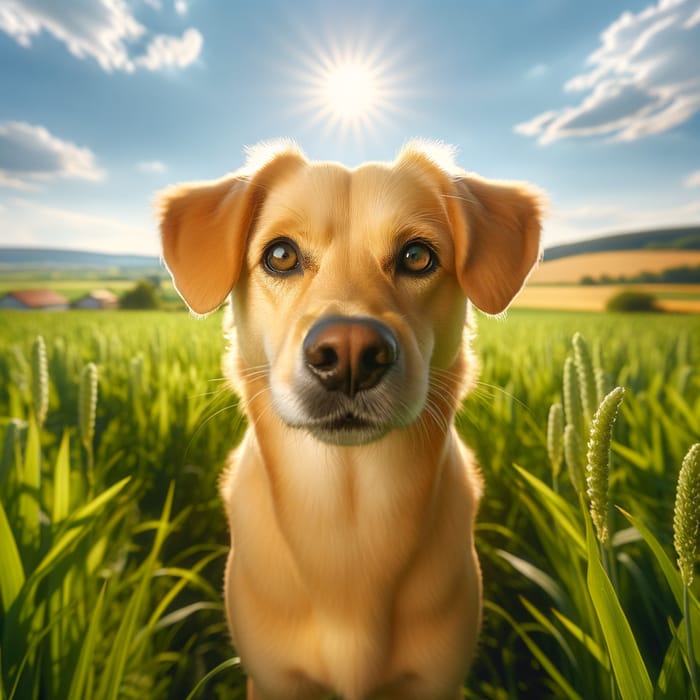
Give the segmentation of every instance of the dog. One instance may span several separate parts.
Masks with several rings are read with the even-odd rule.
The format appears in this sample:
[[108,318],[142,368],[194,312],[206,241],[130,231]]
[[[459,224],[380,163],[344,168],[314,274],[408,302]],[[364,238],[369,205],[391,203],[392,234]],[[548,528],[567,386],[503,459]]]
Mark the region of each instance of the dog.
[[366,163],[352,170],[333,162],[310,162],[292,142],[257,148],[242,169],[217,181],[185,184],[167,189],[159,199],[163,257],[179,293],[194,314],[205,315],[230,298],[226,329],[231,345],[224,368],[241,400],[249,424],[241,443],[232,454],[219,486],[232,536],[223,592],[231,636],[248,676],[248,698],[271,700],[457,699],[474,654],[481,621],[481,574],[474,543],[474,524],[483,484],[475,459],[453,428],[454,415],[475,378],[476,364],[471,352],[472,304],[488,314],[500,314],[520,290],[540,256],[542,194],[527,184],[490,181],[456,168],[445,148],[420,142],[408,143],[393,163]]

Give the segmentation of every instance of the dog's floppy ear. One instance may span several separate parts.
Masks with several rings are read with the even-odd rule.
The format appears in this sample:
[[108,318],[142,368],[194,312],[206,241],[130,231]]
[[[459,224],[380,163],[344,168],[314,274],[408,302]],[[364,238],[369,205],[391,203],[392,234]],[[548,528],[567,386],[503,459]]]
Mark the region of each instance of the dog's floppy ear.
[[286,149],[271,158],[255,172],[240,172],[215,181],[177,185],[162,192],[158,198],[163,258],[170,272],[177,290],[192,311],[198,314],[205,314],[217,308],[235,286],[240,273],[249,231],[256,213],[273,181],[305,161],[300,153],[293,149]]
[[498,314],[504,310],[522,287],[540,256],[541,216],[544,202],[543,195],[530,186],[520,183],[504,183],[486,180],[470,174],[459,174],[452,180],[456,193],[447,199],[454,230],[457,276],[465,293],[479,309],[490,314]]

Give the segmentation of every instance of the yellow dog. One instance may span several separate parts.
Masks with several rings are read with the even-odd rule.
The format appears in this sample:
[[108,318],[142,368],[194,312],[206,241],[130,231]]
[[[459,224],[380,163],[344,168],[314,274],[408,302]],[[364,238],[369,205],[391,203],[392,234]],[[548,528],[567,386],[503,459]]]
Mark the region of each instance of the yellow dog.
[[476,370],[469,348],[469,303],[492,315],[503,311],[523,284],[540,255],[541,197],[526,184],[490,182],[460,170],[437,148],[414,142],[403,149],[394,163],[369,163],[350,170],[336,163],[310,162],[291,144],[257,150],[246,168],[218,181],[180,185],[166,191],[160,199],[163,254],[178,291],[196,314],[211,312],[231,294],[226,371],[241,399],[250,425],[220,482],[231,533],[231,549],[226,571],[225,604],[233,640],[249,676],[248,697],[281,700],[328,698],[456,699],[473,655],[480,626],[481,576],[474,545],[474,522],[481,491],[479,469],[451,423]]

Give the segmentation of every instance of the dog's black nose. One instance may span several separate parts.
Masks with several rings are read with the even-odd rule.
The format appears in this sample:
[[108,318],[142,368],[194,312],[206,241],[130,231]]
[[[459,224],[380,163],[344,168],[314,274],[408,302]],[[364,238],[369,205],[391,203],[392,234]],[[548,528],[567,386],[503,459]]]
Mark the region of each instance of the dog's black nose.
[[352,398],[358,391],[374,387],[386,372],[398,359],[398,344],[394,335],[389,328],[382,323],[370,318],[348,317],[337,316],[324,319],[315,324],[308,333],[303,344],[303,352],[307,367],[328,391],[341,391]]

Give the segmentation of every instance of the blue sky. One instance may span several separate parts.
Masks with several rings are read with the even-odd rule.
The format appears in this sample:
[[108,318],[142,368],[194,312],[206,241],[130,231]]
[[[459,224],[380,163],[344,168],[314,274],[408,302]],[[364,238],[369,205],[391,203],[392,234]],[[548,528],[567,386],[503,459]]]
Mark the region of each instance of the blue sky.
[[[264,139],[291,137],[314,159],[337,160],[351,166],[366,160],[391,160],[405,141],[418,136],[455,145],[459,165],[488,177],[529,180],[550,193],[551,211],[544,230],[546,244],[576,240],[598,234],[667,225],[700,223],[700,2],[694,0],[635,1],[517,0],[287,1],[183,0],[0,0],[0,245],[41,246],[158,254],[158,235],[151,204],[154,192],[173,182],[218,177],[243,165],[245,147]],[[370,87],[350,101],[350,109],[366,102],[366,110],[352,117],[331,107],[342,97],[349,64],[371,78]]]

